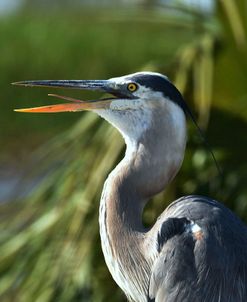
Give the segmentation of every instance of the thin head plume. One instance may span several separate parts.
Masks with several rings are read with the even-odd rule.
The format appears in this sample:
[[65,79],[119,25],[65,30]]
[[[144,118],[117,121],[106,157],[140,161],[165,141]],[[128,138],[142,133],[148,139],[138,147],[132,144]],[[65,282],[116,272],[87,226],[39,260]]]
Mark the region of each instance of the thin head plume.
[[212,157],[215,164],[220,177],[223,178],[223,174],[220,166],[217,161],[215,156],[212,150],[210,145],[207,140],[203,132],[197,123],[195,118],[193,114],[188,105],[187,105],[185,101],[183,105],[185,111],[191,119],[194,124],[196,127],[199,133],[199,134],[208,150]]

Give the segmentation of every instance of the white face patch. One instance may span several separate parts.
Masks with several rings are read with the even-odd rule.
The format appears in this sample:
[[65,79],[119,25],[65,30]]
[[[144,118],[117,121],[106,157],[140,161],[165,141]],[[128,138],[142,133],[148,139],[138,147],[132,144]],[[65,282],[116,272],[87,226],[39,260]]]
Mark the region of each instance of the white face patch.
[[117,100],[113,100],[110,105],[110,109],[114,111],[128,110],[129,109],[134,110],[138,110],[142,109],[143,105],[143,101],[142,101],[138,99],[115,99]]
[[143,133],[150,127],[152,119],[152,111],[146,106],[142,100],[119,99],[111,103],[110,109],[106,110],[93,110],[98,114],[105,119],[115,127],[117,128],[124,138],[126,142],[137,142]]
[[163,99],[164,99],[162,92],[158,91],[153,91],[149,88],[144,86],[139,86],[139,87],[135,92],[131,93],[136,97],[146,101],[147,103],[148,101],[150,106],[151,104],[152,101],[159,102]]

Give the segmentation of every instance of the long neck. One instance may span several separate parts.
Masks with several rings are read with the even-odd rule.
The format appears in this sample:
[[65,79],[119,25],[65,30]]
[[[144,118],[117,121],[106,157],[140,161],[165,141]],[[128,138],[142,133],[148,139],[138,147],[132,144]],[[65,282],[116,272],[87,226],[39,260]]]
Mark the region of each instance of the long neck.
[[[146,292],[150,270],[150,259],[148,259],[142,244],[146,232],[142,224],[142,214],[143,208],[148,199],[155,194],[163,190],[176,174],[182,162],[186,140],[185,116],[178,107],[175,115],[170,111],[166,109],[161,116],[160,112],[153,113],[152,119],[156,119],[156,123],[149,125],[144,133],[136,139],[133,139],[129,136],[124,135],[127,147],[125,157],[111,173],[106,181],[101,201],[99,222],[103,250],[108,267],[115,280],[129,298],[138,301],[142,301],[142,293]],[[142,276],[143,280],[137,280]]]

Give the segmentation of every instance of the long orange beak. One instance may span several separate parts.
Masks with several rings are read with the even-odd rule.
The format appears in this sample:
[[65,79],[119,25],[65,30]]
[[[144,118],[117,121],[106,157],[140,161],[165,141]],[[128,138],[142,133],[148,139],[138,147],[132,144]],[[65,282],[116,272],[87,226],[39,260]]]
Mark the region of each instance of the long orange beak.
[[[38,113],[46,113],[67,112],[71,112],[89,110],[100,109],[104,109],[109,108],[110,104],[112,100],[111,98],[106,99],[90,100],[85,101],[55,94],[49,94],[49,96],[55,97],[69,101],[69,103],[50,105],[38,107],[19,109],[13,110],[17,112]],[[27,86],[41,86],[45,87],[68,88],[74,89],[93,90],[97,90],[114,94],[115,90],[111,86],[109,80],[58,80],[53,81],[47,80],[43,81],[26,81],[13,83],[14,85]]]
[[74,99],[70,97],[63,96],[55,94],[49,94],[49,96],[51,96],[70,101],[71,103],[58,104],[42,106],[40,107],[36,107],[19,109],[15,109],[13,110],[17,112],[32,113],[48,113],[67,112],[73,112],[89,110],[100,109],[104,109],[109,108],[112,99],[108,99],[96,100],[85,101]]

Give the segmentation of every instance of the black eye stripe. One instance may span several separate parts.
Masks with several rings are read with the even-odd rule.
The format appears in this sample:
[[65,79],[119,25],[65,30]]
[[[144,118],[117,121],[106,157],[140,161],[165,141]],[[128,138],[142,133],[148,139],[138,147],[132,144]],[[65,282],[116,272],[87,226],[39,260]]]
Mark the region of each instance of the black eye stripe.
[[156,91],[162,92],[164,96],[170,100],[178,105],[185,111],[185,103],[183,98],[181,94],[178,90],[170,81],[163,77],[158,75],[140,74],[139,75],[135,75],[130,78],[130,80],[134,80],[137,83],[141,85],[151,89],[151,90]]

